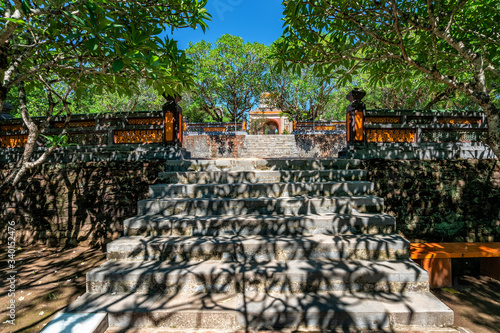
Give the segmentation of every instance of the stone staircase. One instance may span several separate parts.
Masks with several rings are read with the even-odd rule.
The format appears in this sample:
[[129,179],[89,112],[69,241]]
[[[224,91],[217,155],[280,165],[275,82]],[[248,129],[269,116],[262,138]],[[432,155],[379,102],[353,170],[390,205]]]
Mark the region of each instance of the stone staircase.
[[245,158],[295,158],[299,157],[299,152],[298,152],[294,135],[247,135],[245,139],[243,150],[241,152],[240,157]]
[[390,330],[413,325],[428,327],[453,325],[453,312],[428,291],[428,274],[409,259],[409,242],[395,233],[395,219],[383,213],[384,200],[372,195],[373,184],[364,180],[367,171],[356,169],[360,162],[355,160],[253,160],[168,161],[169,172],[159,174],[165,184],[151,186],[149,199],[138,202],[138,215],[123,222],[127,235],[107,245],[107,263],[87,273],[87,292],[65,311],[83,313],[107,312],[109,328],[162,328],[162,332],[208,330],[219,332],[251,331],[256,329],[313,331]]

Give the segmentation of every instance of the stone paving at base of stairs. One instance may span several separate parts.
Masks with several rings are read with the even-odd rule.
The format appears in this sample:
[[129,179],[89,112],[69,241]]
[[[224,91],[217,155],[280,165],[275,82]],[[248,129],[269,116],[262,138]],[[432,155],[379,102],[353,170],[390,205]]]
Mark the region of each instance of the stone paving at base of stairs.
[[174,329],[170,330],[166,329],[136,329],[138,328],[124,329],[110,328],[104,333],[476,333],[467,329],[459,327],[457,328],[439,328],[417,327],[403,327],[401,328],[395,328],[388,330],[371,331],[355,330],[350,331],[342,330],[337,331],[325,330],[319,331],[315,330],[311,331],[283,330],[278,331],[262,330],[243,330],[231,331],[209,330],[182,330]]

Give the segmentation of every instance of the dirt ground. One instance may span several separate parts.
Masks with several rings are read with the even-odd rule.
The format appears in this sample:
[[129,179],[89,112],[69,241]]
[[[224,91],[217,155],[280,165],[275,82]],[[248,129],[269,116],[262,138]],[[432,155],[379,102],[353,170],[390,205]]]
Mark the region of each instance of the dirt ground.
[[9,319],[7,306],[12,298],[8,296],[8,285],[5,279],[7,268],[7,247],[3,245],[0,254],[0,266],[2,274],[2,285],[0,289],[0,333],[31,333],[40,332],[55,314],[77,298],[85,293],[85,276],[86,272],[98,266],[105,261],[105,254],[99,250],[80,247],[67,250],[61,250],[39,246],[24,248],[18,248],[15,255],[17,271],[17,277],[15,294],[16,308],[15,326],[4,322]]
[[494,279],[486,276],[476,276],[466,275],[458,278],[458,283],[451,288],[444,288],[431,291],[448,306],[454,311],[454,322],[456,327],[464,328],[473,333],[500,333],[500,281]]
[[[35,333],[40,331],[58,311],[85,293],[85,276],[86,272],[98,266],[105,261],[105,253],[99,250],[80,247],[62,250],[37,246],[33,247],[18,249],[16,255],[16,263],[18,270],[15,295],[16,305],[16,315],[15,326],[6,323],[8,312],[7,306],[12,298],[8,296],[8,289],[7,281],[3,278],[0,294],[0,332],[11,333]],[[456,284],[451,288],[434,290],[433,293],[450,307],[455,313],[455,326],[462,333],[500,333],[500,281],[484,276],[475,276],[468,274],[455,279]],[[8,255],[5,247],[0,253],[0,268],[2,272],[2,276],[6,276]]]

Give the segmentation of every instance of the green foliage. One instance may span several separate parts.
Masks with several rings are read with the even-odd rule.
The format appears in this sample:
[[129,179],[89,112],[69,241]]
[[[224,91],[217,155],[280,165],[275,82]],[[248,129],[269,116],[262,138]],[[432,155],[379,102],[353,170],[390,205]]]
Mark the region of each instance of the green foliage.
[[56,147],[68,147],[72,145],[77,145],[72,143],[67,142],[69,141],[69,137],[66,135],[62,135],[60,136],[56,135],[52,136],[48,136],[41,134],[39,135],[46,139],[46,146],[49,147],[55,146]]
[[[436,89],[451,80],[464,84],[474,77],[471,53],[481,55],[486,63],[498,68],[500,64],[497,22],[500,20],[499,2],[495,0],[476,2],[443,1],[429,5],[424,1],[401,2],[385,1],[358,1],[354,3],[346,0],[330,1],[321,0],[316,2],[292,1],[283,1],[285,20],[284,38],[276,45],[281,59],[291,62],[291,67],[295,69],[303,64],[313,64],[317,72],[323,74],[335,73],[342,76],[343,81],[352,81],[354,73],[361,69],[369,74],[372,85],[381,86],[390,83],[402,85],[408,80],[423,74],[424,78],[436,80],[439,75],[446,76],[439,79],[440,84],[429,82]],[[489,80],[495,77],[498,82],[498,73],[487,67],[486,75]],[[465,46],[461,50],[458,44],[461,42]]]
[[[176,41],[163,36],[166,30],[189,27],[205,29],[210,16],[205,10],[206,0],[115,1],[92,0],[72,1],[53,0],[49,1],[3,0],[0,6],[0,112],[6,99],[14,99],[13,90],[17,86],[17,104],[28,129],[30,138],[25,147],[25,151],[16,167],[0,186],[0,196],[7,196],[14,188],[28,170],[43,163],[57,146],[66,142],[55,138],[49,139],[49,147],[36,161],[30,161],[39,135],[54,117],[64,115],[68,118],[77,109],[99,105],[102,100],[93,100],[88,93],[103,95],[104,91],[112,95],[129,96],[140,93],[141,85],[151,87],[159,95],[164,93],[173,96],[190,87],[193,83],[192,62],[183,51],[178,49]],[[35,125],[31,117],[42,114],[48,117],[39,127]]]
[[191,45],[185,53],[193,60],[196,76],[195,87],[191,93],[183,98],[190,101],[186,112],[193,118],[197,118],[200,110],[207,114],[215,121],[223,121],[225,117],[230,121],[242,121],[245,115],[258,101],[265,88],[264,76],[269,67],[269,63],[266,59],[268,55],[268,49],[264,44],[244,42],[242,38],[226,34],[220,37],[213,45],[204,41]]
[[[160,93],[174,94],[192,85],[191,62],[177,47],[177,43],[167,37],[160,37],[166,29],[200,26],[204,30],[209,16],[204,8],[206,1],[187,1],[183,0],[127,3],[90,0],[79,2],[56,1],[23,1],[23,10],[17,7],[17,2],[5,1],[5,5],[0,7],[0,41],[3,45],[0,54],[1,91],[8,93],[18,82],[25,82],[27,92],[42,91],[66,103],[72,98],[82,96],[92,89],[99,94],[106,90],[112,93],[130,96],[137,92],[139,81]],[[13,12],[18,19],[8,19]],[[6,94],[0,100],[5,100]]]
[[500,157],[500,113],[498,109],[500,76],[500,32],[498,23],[500,19],[500,0],[470,1],[449,0],[445,1],[399,1],[391,0],[379,1],[363,0],[354,2],[347,0],[336,0],[300,1],[284,0],[284,27],[283,36],[275,45],[275,56],[280,60],[278,68],[289,68],[295,72],[312,67],[317,76],[335,77],[341,86],[353,81],[358,73],[367,73],[370,87],[381,87],[391,85],[401,92],[414,85],[414,81],[428,85],[423,89],[436,93],[425,107],[429,108],[441,100],[451,98],[460,100],[465,96],[486,114],[488,122],[488,134],[486,140],[496,155]]
[[336,85],[325,79],[316,75],[310,67],[303,68],[297,72],[290,70],[278,69],[276,65],[269,71],[268,77],[269,91],[265,99],[265,104],[272,108],[280,110],[291,120],[314,120],[324,119],[325,114],[331,114],[333,110],[340,111],[335,104],[331,104],[334,100],[334,93],[336,89]]

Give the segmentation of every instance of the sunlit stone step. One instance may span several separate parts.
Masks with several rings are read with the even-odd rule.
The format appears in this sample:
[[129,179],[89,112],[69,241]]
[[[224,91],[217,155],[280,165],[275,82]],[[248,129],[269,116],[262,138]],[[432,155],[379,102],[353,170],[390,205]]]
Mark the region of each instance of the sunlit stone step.
[[243,261],[224,261],[218,260],[200,261],[184,261],[175,263],[154,261],[135,262],[131,261],[109,261],[100,267],[87,273],[87,292],[94,293],[132,292],[152,294],[163,293],[169,294],[186,293],[229,293],[238,292],[293,293],[321,291],[344,291],[389,292],[397,293],[428,290],[428,273],[410,260],[403,261],[327,260],[292,260],[288,261],[272,260],[257,261],[253,260]]
[[361,195],[370,194],[374,189],[374,185],[372,182],[360,181],[352,181],[348,182],[323,182],[313,183],[309,182],[295,183],[290,182],[286,183],[270,183],[266,184],[262,183],[250,184],[246,183],[236,184],[160,184],[150,186],[149,193],[150,198],[253,198],[264,197],[269,198],[292,197],[305,195],[316,196],[338,196]]
[[349,233],[364,233],[368,234],[385,233],[392,233],[396,231],[396,222],[394,217],[386,214],[372,214],[358,213],[356,214],[327,214],[319,215],[315,214],[298,216],[262,215],[253,215],[240,216],[230,215],[208,216],[196,216],[184,215],[165,216],[161,214],[155,215],[141,215],[130,218],[124,221],[124,228],[128,235],[147,235],[151,236],[166,235],[268,235],[317,234],[323,233],[333,235]]
[[269,198],[265,197],[257,198],[247,198],[233,199],[229,198],[199,199],[169,199],[155,198],[143,200],[138,202],[138,215],[153,215],[157,214],[170,215],[192,215],[196,216],[219,215],[257,215],[261,214],[290,215],[368,212],[376,213],[383,211],[384,199],[374,196],[340,196],[338,197],[291,197]]
[[320,170],[351,169],[359,168],[361,164],[361,160],[351,159],[304,159],[300,158],[292,159],[277,159],[249,158],[231,159],[214,159],[168,160],[165,162],[167,171],[171,172],[176,171],[231,171],[254,170]]
[[131,260],[135,261],[156,260],[174,262],[204,260],[246,261],[253,260],[263,261],[268,260],[340,259],[348,260],[357,259],[384,260],[394,260],[409,259],[409,253],[410,243],[399,235],[351,235],[337,236],[319,234],[307,236],[302,235],[282,236],[260,236],[256,235],[236,236],[204,236],[200,237],[188,236],[174,236],[152,237],[136,236],[124,237],[107,244],[107,260]]
[[185,330],[193,329],[202,330],[214,330],[218,332],[232,332],[251,329],[268,330],[288,329],[312,332],[328,330],[346,332],[362,330],[391,330],[398,326],[422,326],[427,328],[453,325],[453,311],[428,292],[410,292],[402,294],[347,292],[320,292],[316,293],[284,294],[256,294],[252,293],[238,294],[199,294],[191,295],[179,294],[175,295],[109,294],[85,294],[66,308],[66,312],[92,313],[108,312],[110,328],[127,328],[131,327]]
[[212,171],[192,172],[161,172],[158,177],[160,181],[168,183],[187,184],[214,184],[257,183],[290,182],[308,182],[331,181],[358,181],[366,179],[367,173],[365,170],[280,170],[268,171],[264,170],[242,171]]

